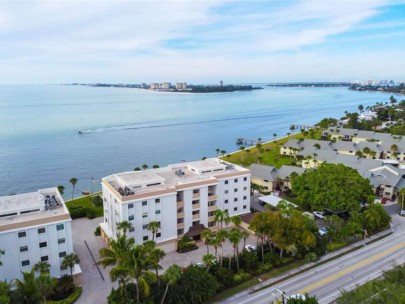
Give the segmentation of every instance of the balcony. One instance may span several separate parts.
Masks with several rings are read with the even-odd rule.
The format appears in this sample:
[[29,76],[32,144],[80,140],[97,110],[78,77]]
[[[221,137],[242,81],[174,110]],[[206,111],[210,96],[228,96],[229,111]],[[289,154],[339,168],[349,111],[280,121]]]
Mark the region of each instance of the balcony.
[[182,223],[178,223],[177,225],[177,229],[180,229],[184,228],[185,224],[184,226],[184,222]]
[[215,221],[215,216],[209,216],[208,219],[209,222]]
[[209,206],[208,209],[208,211],[213,211],[217,210],[217,205],[212,205],[214,206]]
[[192,207],[193,210],[198,209],[200,209],[200,204],[193,204]]
[[184,201],[177,201],[177,208],[184,207]]
[[192,215],[193,220],[198,219],[200,218],[200,214],[196,214]]
[[181,213],[177,213],[177,218],[184,218],[184,212],[179,212]]
[[193,193],[192,198],[195,199],[199,199],[200,197],[200,193]]
[[217,200],[217,195],[213,194],[214,195],[209,195],[208,197],[208,201],[212,201]]

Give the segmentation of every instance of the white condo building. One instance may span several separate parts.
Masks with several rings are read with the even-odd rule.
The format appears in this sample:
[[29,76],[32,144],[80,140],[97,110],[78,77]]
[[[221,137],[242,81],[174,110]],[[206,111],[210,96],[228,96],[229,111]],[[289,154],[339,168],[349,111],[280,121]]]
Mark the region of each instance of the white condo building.
[[167,251],[176,250],[176,241],[186,234],[195,239],[199,238],[202,230],[207,227],[213,231],[217,229],[214,215],[216,209],[228,210],[230,216],[239,215],[250,213],[250,180],[251,174],[249,170],[223,161],[214,158],[204,160],[170,165],[166,167],[142,171],[133,171],[116,174],[103,178],[102,186],[104,205],[104,221],[101,225],[103,237],[116,238],[117,234],[117,224],[123,221],[129,221],[133,227],[128,235],[134,237],[137,243],[141,244],[146,240],[152,240],[152,233],[146,229],[150,221],[157,221],[161,223],[161,228],[158,232],[155,240],[160,247]]
[[[29,272],[38,261],[47,261],[50,265],[50,275],[54,277],[59,277],[64,274],[69,274],[71,270],[62,268],[61,264],[64,256],[73,252],[72,234],[71,227],[71,217],[57,188],[51,188],[47,189],[42,189],[37,192],[8,196],[4,197],[0,197],[0,249],[5,250],[5,255],[0,258],[3,264],[0,268],[0,281],[18,279],[22,279],[22,272]],[[79,265],[75,265],[73,273],[77,273],[81,272]]]

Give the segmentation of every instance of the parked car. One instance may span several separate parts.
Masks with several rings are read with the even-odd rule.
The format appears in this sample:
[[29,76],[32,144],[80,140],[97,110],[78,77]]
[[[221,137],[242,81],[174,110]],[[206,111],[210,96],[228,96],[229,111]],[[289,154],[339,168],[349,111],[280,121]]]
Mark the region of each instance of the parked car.
[[253,245],[246,245],[245,248],[247,251],[256,251],[257,250],[257,246]]
[[400,216],[405,216],[405,210],[400,210],[399,213]]
[[325,214],[323,212],[317,211],[313,211],[314,216],[320,219],[326,219]]
[[319,235],[322,236],[326,235],[328,232],[328,228],[330,227],[324,226],[326,227],[321,227],[318,231]]

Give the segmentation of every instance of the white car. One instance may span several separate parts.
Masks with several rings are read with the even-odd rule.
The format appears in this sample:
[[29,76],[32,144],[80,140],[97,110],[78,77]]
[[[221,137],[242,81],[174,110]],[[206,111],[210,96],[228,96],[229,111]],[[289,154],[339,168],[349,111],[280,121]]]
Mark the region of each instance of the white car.
[[326,225],[325,227],[321,227],[318,231],[319,235],[322,236],[326,235],[328,232],[328,228]]
[[253,245],[246,245],[245,248],[247,251],[256,251],[257,250],[257,246]]
[[313,211],[314,216],[320,219],[326,219],[325,214],[323,212],[317,211]]
[[306,301],[306,299],[305,295],[299,294],[294,294],[296,295],[292,295],[288,298],[291,299],[297,299],[297,300],[299,299],[305,301]]

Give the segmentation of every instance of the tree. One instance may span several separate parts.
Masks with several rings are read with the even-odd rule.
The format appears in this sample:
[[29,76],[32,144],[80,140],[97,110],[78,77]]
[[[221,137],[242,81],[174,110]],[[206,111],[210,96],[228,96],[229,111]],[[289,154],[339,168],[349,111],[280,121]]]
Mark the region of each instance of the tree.
[[138,167],[136,167],[135,166],[134,171],[140,171],[142,170]]
[[12,299],[12,303],[31,304],[38,304],[41,302],[42,296],[38,288],[36,283],[34,270],[32,268],[31,272],[23,272],[23,280],[16,279],[15,284],[15,289],[13,293]]
[[165,272],[163,276],[163,279],[167,282],[164,294],[162,299],[161,304],[165,304],[164,303],[169,287],[175,285],[180,278],[182,274],[182,268],[179,266],[174,264],[174,265],[169,266],[167,270]]
[[201,232],[201,237],[204,241],[207,247],[207,254],[209,254],[209,243],[212,237],[212,233],[211,230],[207,229],[206,229]]
[[0,303],[5,304],[10,304],[11,286],[12,288],[11,283],[4,281],[0,281]]
[[155,164],[153,165],[153,169],[156,169],[160,167],[159,165]]
[[225,151],[227,150],[221,150],[221,153],[223,157],[227,152]]
[[314,147],[318,150],[322,149],[321,148],[320,144],[319,143],[315,143],[317,144],[314,144]]
[[[404,210],[405,196],[405,188],[401,188],[399,191],[398,202],[401,206],[401,210]],[[1,263],[0,261],[0,265],[1,267]]]
[[273,133],[273,139],[275,142],[277,135],[276,133]]
[[229,214],[227,210],[221,211],[223,210],[217,209],[215,212],[215,220],[218,224],[218,229],[222,229],[223,227],[223,223],[224,221],[226,225],[228,225],[230,220]]
[[235,216],[230,217],[230,221],[236,226],[240,225],[242,221],[241,217],[239,215],[235,215]]
[[220,230],[217,232],[216,239],[217,237],[220,241],[221,245],[221,249],[220,264],[222,268],[223,254],[223,248],[224,242],[225,242],[228,235],[228,232],[225,230]]
[[155,270],[156,279],[158,280],[158,284],[160,285],[159,276],[159,270],[163,269],[161,265],[159,263],[165,256],[166,255],[165,251],[162,250],[158,248],[153,248],[150,252],[150,260]]
[[73,189],[72,187],[72,201],[74,197],[75,186],[77,184],[78,180],[78,179],[74,177],[69,180],[69,181],[72,185]]
[[70,253],[72,254],[66,255],[63,259],[63,260],[61,264],[62,267],[67,267],[70,269],[70,273],[72,277],[73,275],[73,269],[75,265],[80,263],[80,259],[78,255],[74,253]]
[[364,106],[360,104],[358,107],[359,112],[362,113],[364,109]]
[[244,230],[242,231],[241,232],[241,236],[243,239],[244,243],[243,248],[247,247],[246,246],[246,241],[247,239],[250,235],[248,231]]
[[[1,256],[5,255],[5,251],[2,249],[0,249],[0,259],[1,257]],[[0,266],[4,265],[3,264],[1,260],[0,261]]]
[[205,254],[204,256],[203,254],[202,261],[205,266],[206,266],[208,272],[211,267],[212,266],[213,266],[216,261],[215,256],[211,254]]
[[147,164],[143,164],[142,166],[143,170],[144,170],[148,169],[148,165]]
[[373,189],[368,179],[362,178],[357,170],[347,167],[342,164],[332,164],[322,163],[317,170],[307,171],[301,175],[296,177],[292,181],[292,192],[297,195],[297,199],[302,202],[304,206],[309,207],[313,210],[322,210],[325,208],[335,211],[356,210],[360,209],[360,203],[372,203],[374,199]]
[[120,222],[117,226],[117,230],[121,231],[122,229],[124,237],[126,237],[126,232],[130,230],[132,228],[132,224],[130,222],[126,221],[124,221]]
[[50,264],[48,262],[44,261],[40,261],[34,265],[34,271],[39,273],[40,275],[49,274],[50,268]]
[[365,222],[366,228],[370,231],[376,232],[377,231],[388,228],[391,221],[391,217],[388,215],[380,204],[372,203],[367,209],[364,213],[365,218]]
[[64,193],[65,187],[62,185],[58,185],[57,188],[60,194],[63,195]]
[[147,230],[151,231],[152,233],[152,240],[154,241],[156,234],[161,227],[161,226],[160,222],[156,221],[151,221],[153,222],[149,222],[147,226]]
[[234,251],[234,258],[236,258],[237,264],[237,272],[239,272],[239,243],[242,238],[241,232],[237,228],[233,228],[229,231],[228,238],[231,243],[232,243]]
[[221,150],[222,149],[217,148],[216,149],[216,154],[217,158],[219,154]]

